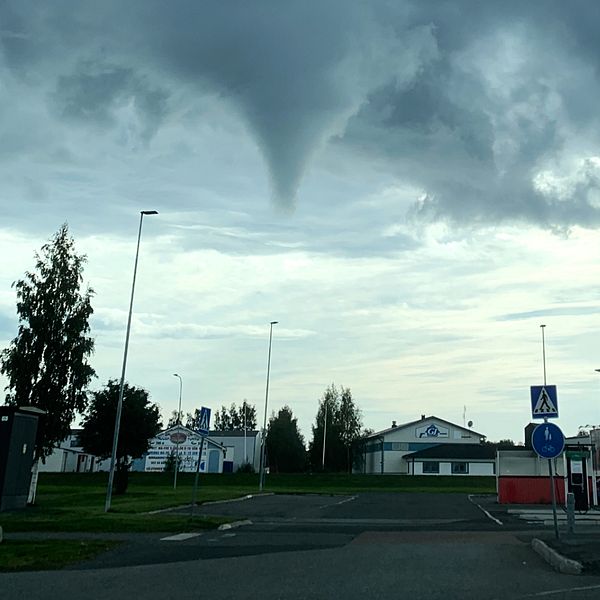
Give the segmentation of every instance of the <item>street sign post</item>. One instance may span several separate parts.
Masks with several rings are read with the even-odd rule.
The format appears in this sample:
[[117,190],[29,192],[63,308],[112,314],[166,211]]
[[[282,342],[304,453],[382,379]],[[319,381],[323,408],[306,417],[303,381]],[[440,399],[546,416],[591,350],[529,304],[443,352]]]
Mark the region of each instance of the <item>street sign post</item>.
[[558,410],[557,391],[555,385],[544,385],[542,386],[531,386],[530,390],[532,413],[532,418],[537,419],[541,418],[545,419],[552,418],[558,418]]
[[556,493],[554,483],[554,477],[552,461],[563,452],[565,444],[565,439],[564,435],[558,426],[552,423],[546,421],[536,427],[533,432],[531,440],[534,451],[542,458],[548,459],[548,468],[550,480],[554,523],[555,535],[556,539],[559,539],[558,523],[556,512]]
[[208,435],[210,428],[211,409],[206,407],[201,407],[199,422],[197,428],[197,432],[202,436],[198,456],[194,483],[192,496],[191,511],[191,516],[194,517],[194,512],[197,494],[198,481],[201,463],[205,440]]
[[197,430],[198,433],[203,436],[207,436],[209,432],[210,427],[211,409],[206,407],[201,407],[200,415]]

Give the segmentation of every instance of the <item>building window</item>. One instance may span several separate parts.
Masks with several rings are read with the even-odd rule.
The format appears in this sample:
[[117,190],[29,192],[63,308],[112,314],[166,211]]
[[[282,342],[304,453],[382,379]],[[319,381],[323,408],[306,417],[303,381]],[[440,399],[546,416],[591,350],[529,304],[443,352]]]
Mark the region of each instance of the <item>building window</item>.
[[458,474],[460,475],[469,473],[468,463],[466,462],[452,462],[452,468],[451,470],[452,474]]
[[437,462],[423,462],[423,473],[433,473],[438,474],[439,472],[439,462],[435,461]]
[[408,443],[398,442],[392,442],[391,445],[391,450],[394,451],[407,451],[408,449]]

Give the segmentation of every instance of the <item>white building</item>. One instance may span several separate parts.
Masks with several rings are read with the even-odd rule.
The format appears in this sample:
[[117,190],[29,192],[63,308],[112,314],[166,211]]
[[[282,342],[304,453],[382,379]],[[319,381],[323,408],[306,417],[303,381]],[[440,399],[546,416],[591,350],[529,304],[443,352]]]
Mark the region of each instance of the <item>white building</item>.
[[45,462],[39,461],[39,472],[90,472],[98,469],[98,462],[96,457],[90,454],[84,452],[79,440],[80,429],[73,429],[65,440],[63,440],[45,460]]
[[[196,432],[182,425],[176,425],[160,433],[150,440],[150,448],[142,460],[135,461],[134,470],[142,470],[148,472],[164,472],[168,457],[178,455],[180,460],[179,472],[196,472],[198,457],[203,438]],[[226,447],[208,436],[203,446],[200,462],[200,473],[222,473],[224,461],[230,459],[226,455]]]
[[220,431],[210,431],[210,438],[226,448],[226,456],[224,464],[223,472],[236,472],[239,467],[246,463],[251,464],[255,471],[259,471],[261,435],[259,431],[240,431],[236,430]]
[[[421,419],[400,425],[393,422],[392,427],[372,434],[360,440],[359,449],[362,453],[362,469],[357,469],[358,472],[384,474],[447,474],[492,475],[495,461],[493,452],[489,457],[481,450],[484,435],[434,416],[421,415]],[[459,445],[465,447],[460,451],[450,448]]]

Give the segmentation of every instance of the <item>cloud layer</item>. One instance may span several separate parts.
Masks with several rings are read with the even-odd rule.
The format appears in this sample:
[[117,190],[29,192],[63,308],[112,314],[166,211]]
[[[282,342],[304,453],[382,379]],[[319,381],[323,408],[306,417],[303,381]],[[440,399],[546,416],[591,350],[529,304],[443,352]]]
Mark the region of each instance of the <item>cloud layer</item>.
[[[195,146],[199,140],[185,122],[201,118],[208,98],[240,118],[267,164],[273,198],[284,208],[306,195],[306,176],[333,141],[361,159],[386,161],[388,174],[418,189],[410,214],[420,219],[448,219],[463,225],[525,220],[546,227],[595,226],[598,222],[598,120],[594,99],[598,94],[598,44],[593,33],[600,20],[595,3],[579,2],[576,9],[561,2],[503,3],[501,10],[492,3],[374,3],[334,0],[324,3],[262,1],[252,2],[179,2],[176,9],[161,2],[81,2],[75,12],[70,3],[5,2],[0,9],[1,76],[0,107],[4,115],[15,111],[36,126],[22,137],[4,120],[4,152],[12,158],[35,147],[55,165],[82,164],[94,158],[78,152],[81,141],[95,135],[122,152],[126,160],[157,150],[165,140],[152,139],[180,123],[181,143]],[[15,194],[44,196],[44,185],[24,179],[15,183]],[[64,129],[78,122],[80,139]]]

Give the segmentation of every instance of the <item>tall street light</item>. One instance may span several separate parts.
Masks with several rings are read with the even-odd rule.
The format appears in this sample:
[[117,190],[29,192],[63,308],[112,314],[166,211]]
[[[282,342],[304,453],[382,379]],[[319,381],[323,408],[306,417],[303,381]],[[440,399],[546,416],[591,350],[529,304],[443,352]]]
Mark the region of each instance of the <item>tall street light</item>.
[[105,505],[105,512],[109,511],[111,506],[112,492],[114,477],[118,441],[120,429],[120,425],[122,410],[127,358],[131,324],[136,277],[142,228],[143,217],[147,215],[155,215],[159,213],[154,210],[147,210],[145,211],[140,211],[140,218],[136,252],[133,275],[130,303],[124,351],[119,393],[112,448],[110,470]]
[[265,402],[263,430],[261,444],[260,466],[259,475],[259,490],[262,491],[264,484],[264,479],[266,443],[266,428],[268,404],[269,381],[270,373],[271,350],[272,346],[272,339],[273,325],[277,324],[277,321],[272,321],[270,324],[269,347],[268,352],[268,361],[266,385]]
[[[174,490],[176,490],[177,484],[177,480],[179,465],[179,453],[180,435],[179,431],[176,437],[176,461],[174,473]],[[182,379],[180,375],[176,373],[172,374],[179,379],[179,400],[177,418],[177,426],[181,425],[181,413],[182,391]]]
[[324,472],[325,468],[325,464],[326,442],[327,420],[328,407],[328,403],[325,399],[324,405],[325,403],[324,416],[324,427],[323,438],[322,461],[322,469]]

